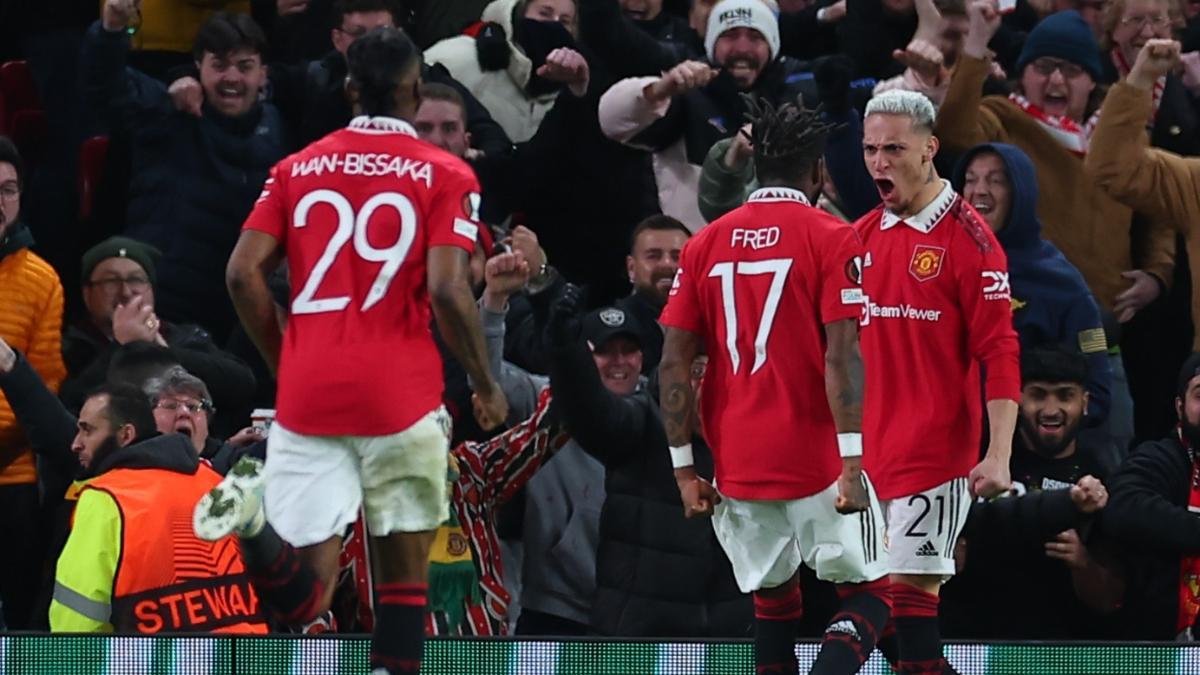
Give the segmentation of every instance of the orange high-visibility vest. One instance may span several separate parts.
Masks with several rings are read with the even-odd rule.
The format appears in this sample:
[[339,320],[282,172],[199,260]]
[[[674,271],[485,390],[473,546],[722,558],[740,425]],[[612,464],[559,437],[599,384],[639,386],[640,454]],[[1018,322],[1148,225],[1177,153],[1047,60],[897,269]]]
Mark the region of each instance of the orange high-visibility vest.
[[113,588],[111,622],[116,631],[145,633],[174,632],[266,633],[268,629],[263,608],[246,573],[237,539],[233,535],[212,543],[196,538],[192,528],[192,513],[198,499],[221,481],[221,476],[202,463],[193,475],[162,469],[115,469],[92,479],[84,489],[102,490],[113,497],[121,516],[121,551]]

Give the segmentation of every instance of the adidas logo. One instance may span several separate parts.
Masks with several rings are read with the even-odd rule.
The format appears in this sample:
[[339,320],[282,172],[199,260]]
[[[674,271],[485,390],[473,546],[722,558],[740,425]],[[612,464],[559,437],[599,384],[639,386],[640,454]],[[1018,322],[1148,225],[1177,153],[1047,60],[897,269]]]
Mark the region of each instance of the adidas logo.
[[848,620],[840,620],[829,625],[825,632],[826,634],[833,633],[841,633],[849,636],[856,640],[861,640],[860,635],[852,621]]
[[938,557],[940,554],[930,541],[926,540],[922,546],[918,548],[915,554],[918,557]]

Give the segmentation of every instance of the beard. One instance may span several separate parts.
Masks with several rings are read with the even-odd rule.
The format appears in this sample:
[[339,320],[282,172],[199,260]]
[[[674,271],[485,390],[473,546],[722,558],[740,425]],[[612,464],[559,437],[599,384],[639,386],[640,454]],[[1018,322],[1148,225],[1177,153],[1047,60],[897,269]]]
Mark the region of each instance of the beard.
[[106,458],[121,447],[119,444],[115,435],[110,435],[104,439],[93,454],[89,463],[86,467],[81,467],[80,473],[82,477],[94,477],[96,475],[96,470],[100,463]]
[[1026,415],[1019,415],[1018,422],[1031,451],[1040,456],[1050,459],[1056,458],[1060,454],[1075,441],[1079,434],[1083,419],[1082,417],[1076,418],[1073,422],[1069,420],[1064,425],[1061,439],[1046,438],[1039,433],[1035,419],[1031,421]]
[[1180,430],[1183,438],[1190,446],[1193,450],[1200,450],[1200,423],[1193,423],[1185,418],[1180,419]]

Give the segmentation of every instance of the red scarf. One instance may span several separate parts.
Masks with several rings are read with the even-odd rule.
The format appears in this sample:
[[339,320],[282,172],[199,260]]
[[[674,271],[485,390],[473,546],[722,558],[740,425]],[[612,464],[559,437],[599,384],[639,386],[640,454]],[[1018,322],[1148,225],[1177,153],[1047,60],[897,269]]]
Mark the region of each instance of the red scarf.
[[1061,117],[1047,114],[1040,108],[1032,104],[1023,96],[1015,92],[1009,95],[1009,99],[1037,122],[1064,147],[1081,158],[1086,155],[1091,135],[1099,119],[1099,113],[1094,114],[1082,128],[1078,123],[1067,117]]
[[[1192,626],[1200,610],[1200,555],[1183,556],[1181,561],[1177,626],[1177,634],[1181,633]],[[1180,428],[1177,432],[1180,441],[1187,450],[1193,466],[1191,485],[1188,503],[1188,511],[1194,514],[1200,514],[1200,464],[1197,460],[1196,453]]]
[[[1166,83],[1166,76],[1162,76],[1155,83],[1153,87],[1152,97],[1153,107],[1151,122],[1148,126],[1152,127],[1157,117]],[[1112,60],[1121,78],[1125,79],[1131,71],[1131,66],[1120,52],[1118,48],[1114,48],[1111,53]]]

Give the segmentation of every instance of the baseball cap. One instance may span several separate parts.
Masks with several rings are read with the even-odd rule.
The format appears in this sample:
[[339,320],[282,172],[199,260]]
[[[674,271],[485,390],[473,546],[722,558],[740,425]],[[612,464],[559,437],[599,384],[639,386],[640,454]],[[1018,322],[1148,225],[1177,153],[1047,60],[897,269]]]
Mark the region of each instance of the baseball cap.
[[627,336],[641,347],[641,341],[639,328],[633,316],[619,308],[608,306],[596,310],[584,316],[581,322],[582,337],[589,341],[594,349],[599,349],[610,339],[619,335]]
[[1176,393],[1179,398],[1184,398],[1187,392],[1191,380],[1200,375],[1200,353],[1192,353],[1182,366],[1178,375]]
[[161,255],[160,251],[153,246],[137,240],[121,236],[113,236],[97,244],[84,253],[82,257],[82,278],[85,283],[89,280],[92,272],[96,266],[106,259],[117,257],[128,258],[138,263],[143,269],[152,284],[156,282],[156,270],[155,263]]

